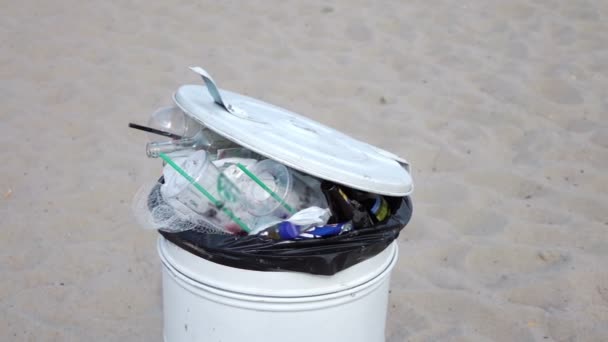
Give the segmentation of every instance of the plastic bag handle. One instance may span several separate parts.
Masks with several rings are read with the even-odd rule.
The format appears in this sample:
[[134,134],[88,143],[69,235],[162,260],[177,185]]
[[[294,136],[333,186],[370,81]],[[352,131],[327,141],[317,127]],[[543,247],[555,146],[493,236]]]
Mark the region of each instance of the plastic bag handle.
[[247,117],[246,113],[243,110],[225,102],[222,98],[218,88],[215,82],[207,71],[202,68],[198,66],[191,66],[190,69],[201,76],[211,97],[213,98],[214,102],[230,113],[237,116],[242,117]]

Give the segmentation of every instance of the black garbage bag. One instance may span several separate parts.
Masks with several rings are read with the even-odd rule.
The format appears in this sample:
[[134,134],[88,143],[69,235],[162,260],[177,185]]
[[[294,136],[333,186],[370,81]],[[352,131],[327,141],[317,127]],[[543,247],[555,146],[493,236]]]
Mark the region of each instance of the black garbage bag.
[[[293,271],[321,275],[332,275],[378,254],[391,244],[410,220],[412,213],[412,205],[410,197],[385,197],[391,208],[391,215],[387,221],[369,228],[353,230],[337,236],[320,239],[288,241],[278,241],[257,235],[239,236],[225,234],[205,233],[195,230],[176,232],[159,231],[161,235],[171,242],[191,253],[207,260],[230,267],[260,271]],[[149,196],[148,206],[153,207],[163,200],[159,190],[161,186],[156,186]]]

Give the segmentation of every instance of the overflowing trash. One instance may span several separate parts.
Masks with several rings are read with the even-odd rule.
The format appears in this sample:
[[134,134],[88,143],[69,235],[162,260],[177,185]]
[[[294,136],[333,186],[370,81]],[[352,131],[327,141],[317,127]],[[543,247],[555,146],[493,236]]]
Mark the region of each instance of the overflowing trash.
[[[201,257],[224,265],[246,269],[268,271],[285,270],[330,275],[378,254],[395,239],[411,217],[412,207],[409,195],[390,195],[361,190],[361,186],[353,186],[308,173],[301,167],[296,168],[280,161],[288,158],[274,158],[273,153],[253,149],[233,136],[227,136],[206,125],[200,117],[176,106],[162,108],[153,114],[147,125],[129,124],[132,128],[147,132],[151,140],[146,146],[146,156],[162,161],[162,177],[151,186],[143,188],[134,199],[134,214],[144,228],[158,230],[169,241]],[[245,120],[262,122],[241,109],[225,104],[208,74],[198,71],[204,80],[215,105],[224,109],[228,120],[234,120],[234,116]],[[392,154],[356,141],[364,149],[377,150],[386,165],[409,168],[400,158],[389,165]],[[290,115],[289,119],[297,127],[317,133],[318,128],[307,122]],[[311,144],[318,144],[317,139],[311,135]],[[345,148],[344,153],[353,153]]]

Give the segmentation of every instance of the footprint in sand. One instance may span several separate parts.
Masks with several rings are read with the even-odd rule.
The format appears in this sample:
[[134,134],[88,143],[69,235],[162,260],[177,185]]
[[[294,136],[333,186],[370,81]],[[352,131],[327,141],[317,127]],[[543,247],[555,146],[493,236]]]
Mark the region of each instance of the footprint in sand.
[[549,279],[538,277],[523,285],[507,288],[499,293],[509,302],[517,304],[522,304],[528,306],[535,306],[547,310],[555,309],[562,310],[566,308],[572,301],[573,284],[561,274]]
[[492,246],[475,247],[469,252],[465,258],[465,268],[468,272],[499,276],[499,275],[541,272],[553,270],[568,262],[569,256],[556,250],[542,250],[535,248],[519,246],[512,246],[496,245]]
[[495,211],[484,209],[485,210],[480,210],[467,217],[465,221],[457,226],[464,234],[471,235],[493,235],[502,232],[509,223],[510,221],[507,216]]
[[548,100],[554,102],[558,104],[571,105],[575,105],[583,103],[584,99],[580,91],[571,84],[562,80],[558,79],[548,79],[541,82],[539,86],[540,93]]

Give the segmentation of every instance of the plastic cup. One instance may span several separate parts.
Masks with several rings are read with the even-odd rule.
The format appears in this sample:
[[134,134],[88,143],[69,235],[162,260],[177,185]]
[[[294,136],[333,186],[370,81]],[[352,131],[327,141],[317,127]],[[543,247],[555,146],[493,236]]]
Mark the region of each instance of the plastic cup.
[[[161,187],[161,193],[165,201],[184,216],[195,215],[196,219],[202,219],[220,229],[234,233],[233,220],[221,210],[224,206],[234,212],[243,206],[241,193],[238,189],[211,161],[205,151],[196,151],[186,158],[176,161],[179,166],[199,184],[208,193],[205,195],[185,178],[168,165],[164,169],[165,184]],[[211,202],[210,198],[217,199],[215,203]]]
[[[148,126],[162,131],[172,133],[180,136],[183,138],[193,137],[197,132],[201,130],[202,126],[192,118],[184,113],[179,107],[173,106],[166,107],[162,107],[156,110],[151,116],[148,122]],[[150,134],[150,141],[168,141],[173,140],[170,138],[159,138],[159,136],[155,134]]]
[[[243,176],[239,185],[244,197],[247,210],[251,215],[259,217],[266,216],[271,216],[283,219],[287,218],[299,210],[312,206],[327,207],[326,201],[320,190],[320,183],[312,177],[306,176],[285,166],[271,159],[266,159],[255,164],[249,171],[257,177],[269,190],[265,189],[254,180],[252,178]],[[268,190],[274,193],[280,200],[272,196]]]

